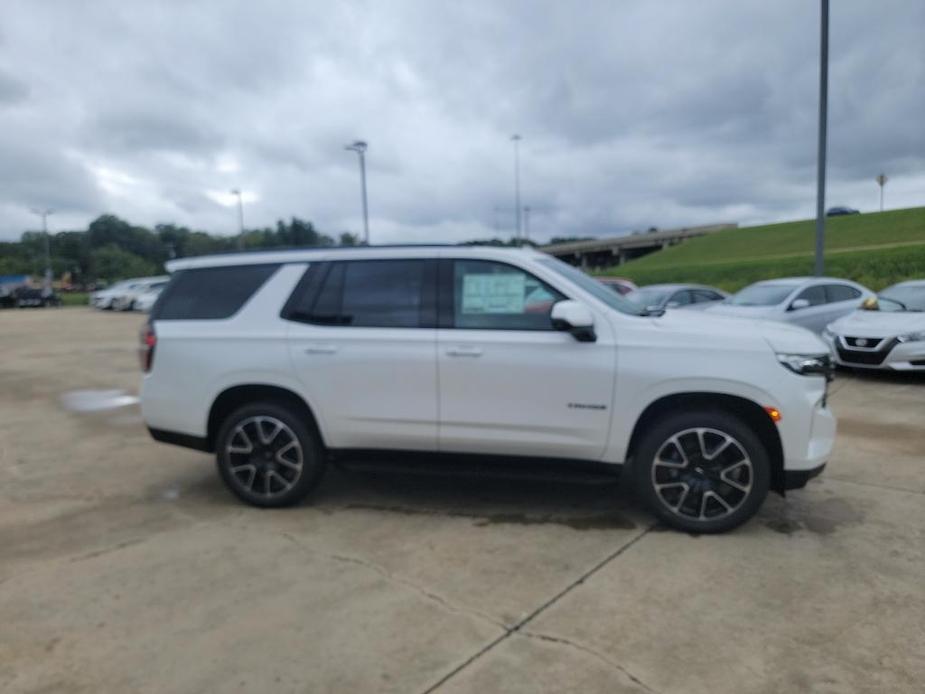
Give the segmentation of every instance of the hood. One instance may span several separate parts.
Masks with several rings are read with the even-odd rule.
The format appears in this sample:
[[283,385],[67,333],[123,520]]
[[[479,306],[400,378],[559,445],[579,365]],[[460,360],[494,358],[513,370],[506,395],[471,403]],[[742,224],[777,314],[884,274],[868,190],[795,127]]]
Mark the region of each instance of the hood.
[[824,354],[830,351],[828,346],[814,333],[802,327],[770,320],[747,320],[724,315],[715,315],[715,311],[668,311],[663,316],[653,319],[659,327],[688,335],[705,335],[715,344],[716,340],[741,343],[750,340],[760,340],[776,352],[798,354]]
[[745,318],[763,318],[771,316],[777,312],[777,306],[751,306],[735,305],[727,303],[720,303],[709,306],[704,312],[720,315],[729,316],[735,316]]
[[900,334],[925,330],[925,313],[919,312],[890,312],[858,310],[833,322],[828,328],[833,332],[841,336],[880,338],[892,337]]

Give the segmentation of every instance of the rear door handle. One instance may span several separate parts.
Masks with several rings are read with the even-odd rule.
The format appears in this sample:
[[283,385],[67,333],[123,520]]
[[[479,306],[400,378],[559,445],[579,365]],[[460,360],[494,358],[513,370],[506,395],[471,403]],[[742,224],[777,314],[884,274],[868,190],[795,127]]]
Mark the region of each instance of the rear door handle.
[[312,344],[305,347],[304,352],[310,355],[314,355],[335,354],[338,350],[338,346],[327,344]]
[[449,347],[446,352],[447,355],[453,357],[468,357],[473,358],[480,357],[483,352],[482,348],[478,347],[463,346]]

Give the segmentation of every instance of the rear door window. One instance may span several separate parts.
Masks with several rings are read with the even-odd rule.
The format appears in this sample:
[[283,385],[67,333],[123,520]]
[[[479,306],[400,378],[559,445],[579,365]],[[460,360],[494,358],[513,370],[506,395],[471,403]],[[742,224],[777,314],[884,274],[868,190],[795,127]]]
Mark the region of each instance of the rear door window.
[[861,298],[861,292],[857,289],[849,285],[837,284],[825,285],[826,294],[829,302],[837,302],[855,300]]
[[827,300],[825,288],[823,285],[817,285],[806,288],[795,298],[800,299],[806,299],[811,307],[825,304]]
[[279,267],[278,263],[257,265],[198,268],[178,271],[162,292],[151,312],[151,320],[204,320],[225,319],[234,316]]

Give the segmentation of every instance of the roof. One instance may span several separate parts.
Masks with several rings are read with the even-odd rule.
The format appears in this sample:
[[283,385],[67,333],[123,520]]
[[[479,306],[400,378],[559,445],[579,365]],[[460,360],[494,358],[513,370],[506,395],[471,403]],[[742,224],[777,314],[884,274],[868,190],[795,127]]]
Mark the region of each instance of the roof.
[[515,248],[486,245],[482,246],[434,245],[395,245],[343,247],[248,251],[170,260],[164,265],[169,272],[195,268],[242,265],[300,263],[337,259],[362,258],[370,259],[405,258],[431,258],[440,255],[458,257],[508,257],[513,256],[536,257],[544,254],[531,248]]

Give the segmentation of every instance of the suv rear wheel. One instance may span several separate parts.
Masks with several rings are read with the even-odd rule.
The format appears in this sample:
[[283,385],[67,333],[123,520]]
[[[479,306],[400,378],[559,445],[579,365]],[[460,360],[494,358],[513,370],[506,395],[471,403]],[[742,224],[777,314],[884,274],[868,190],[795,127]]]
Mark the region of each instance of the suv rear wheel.
[[310,426],[288,408],[275,402],[260,402],[239,408],[226,418],[216,438],[216,454],[218,470],[224,482],[235,495],[253,505],[264,507],[280,507],[296,503],[305,497],[319,482],[324,470],[325,460],[320,440]]
[[637,491],[661,520],[671,527],[689,532],[712,533],[727,531],[742,524],[755,514],[767,496],[770,478],[770,467],[768,454],[763,444],[748,426],[735,416],[719,411],[706,411],[673,415],[659,422],[644,435],[634,456],[633,475]]

